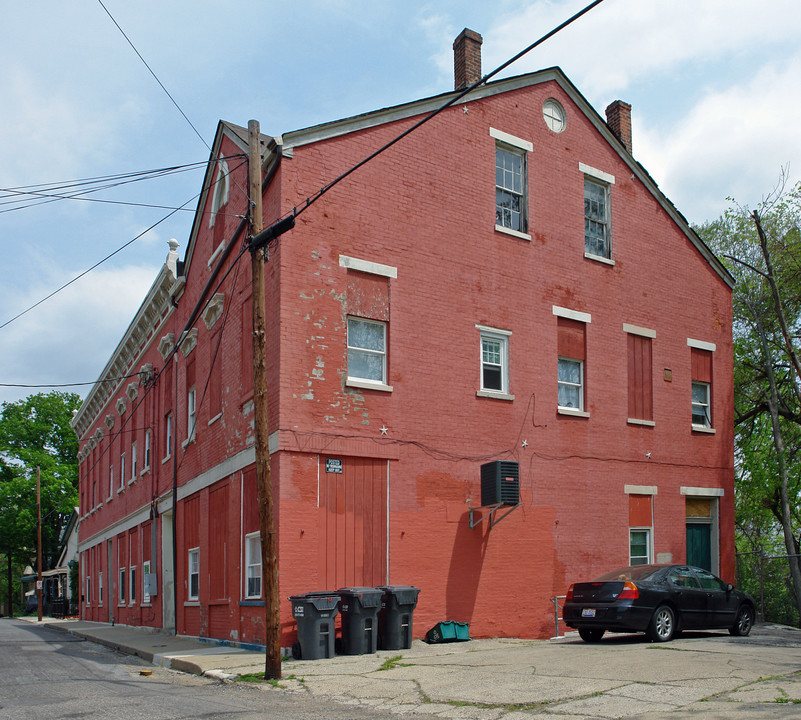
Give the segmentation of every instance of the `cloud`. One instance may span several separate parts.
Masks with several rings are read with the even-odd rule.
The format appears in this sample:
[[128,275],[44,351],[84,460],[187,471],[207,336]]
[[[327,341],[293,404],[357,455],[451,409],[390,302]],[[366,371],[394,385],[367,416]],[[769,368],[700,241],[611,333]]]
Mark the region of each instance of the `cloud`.
[[[707,92],[679,124],[664,130],[634,120],[635,149],[639,158],[661,185],[664,191],[694,223],[714,219],[727,207],[726,197],[733,197],[741,204],[753,207],[773,188],[783,167],[789,165],[790,180],[801,176],[801,97],[787,89],[796,87],[801,73],[801,52],[783,63],[766,65],[744,82],[721,90]],[[709,208],[715,208],[713,216],[709,214]]]
[[[130,265],[125,267],[94,271],[10,325],[0,330],[0,382],[36,384],[82,382],[94,381],[100,373],[128,327],[158,273],[157,266]],[[66,272],[44,267],[43,276],[24,298],[15,298],[14,306],[20,304],[27,307],[71,278]],[[0,388],[0,401],[12,401],[39,391],[30,389]],[[84,396],[91,387],[73,389]],[[9,297],[2,299],[2,306],[9,308]]]

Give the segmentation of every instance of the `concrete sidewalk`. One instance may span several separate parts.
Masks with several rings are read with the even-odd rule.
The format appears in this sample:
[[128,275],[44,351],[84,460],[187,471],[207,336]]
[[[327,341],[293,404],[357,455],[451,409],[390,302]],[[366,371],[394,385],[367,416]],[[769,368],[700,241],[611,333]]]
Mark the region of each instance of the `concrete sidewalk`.
[[[680,720],[687,718],[798,718],[801,714],[801,630],[773,625],[757,626],[749,638],[733,638],[721,633],[692,633],[666,644],[650,644],[642,636],[608,635],[601,643],[588,645],[571,635],[556,640],[485,639],[453,644],[428,645],[417,639],[409,650],[309,661],[284,660],[282,680],[270,691],[307,693],[342,703],[379,708],[402,714],[428,714],[442,718],[481,720],[512,720],[630,718]],[[222,680],[264,670],[264,650],[234,648],[145,629],[91,622],[46,620],[43,624],[136,656],[154,664]]]

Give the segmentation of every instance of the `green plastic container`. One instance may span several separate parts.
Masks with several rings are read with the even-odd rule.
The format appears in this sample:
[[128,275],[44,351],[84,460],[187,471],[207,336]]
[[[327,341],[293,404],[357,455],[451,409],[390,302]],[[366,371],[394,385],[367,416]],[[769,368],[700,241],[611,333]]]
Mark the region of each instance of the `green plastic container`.
[[471,639],[469,633],[469,624],[455,621],[440,621],[426,633],[426,642],[431,643],[441,643],[467,641]]

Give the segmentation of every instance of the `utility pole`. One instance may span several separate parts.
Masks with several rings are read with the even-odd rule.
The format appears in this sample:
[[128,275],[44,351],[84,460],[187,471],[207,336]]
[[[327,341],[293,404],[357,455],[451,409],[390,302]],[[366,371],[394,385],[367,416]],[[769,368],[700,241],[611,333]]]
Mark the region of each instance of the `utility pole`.
[[[262,584],[265,602],[265,642],[266,646],[265,679],[281,679],[280,618],[277,547],[273,508],[270,459],[268,441],[268,405],[266,371],[266,319],[265,296],[264,253],[261,247],[251,246],[253,335],[253,359],[256,473],[258,494],[262,565]],[[249,183],[251,238],[259,235],[263,230],[262,207],[262,162],[260,140],[260,127],[258,121],[250,120],[248,124],[249,140]]]
[[40,478],[40,467],[37,465],[36,476],[36,491],[37,513],[37,592],[38,618],[38,622],[42,622],[43,616],[42,602],[43,598],[42,585],[42,539],[41,516],[41,501]]

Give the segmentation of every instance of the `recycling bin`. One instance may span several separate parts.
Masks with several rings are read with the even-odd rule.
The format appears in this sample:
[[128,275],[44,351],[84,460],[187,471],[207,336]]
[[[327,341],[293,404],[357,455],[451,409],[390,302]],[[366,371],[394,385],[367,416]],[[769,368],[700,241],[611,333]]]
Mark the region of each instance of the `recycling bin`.
[[411,648],[413,633],[413,612],[416,606],[420,589],[413,586],[383,586],[379,588],[383,593],[381,607],[378,618],[378,648],[384,650],[398,650]]
[[335,620],[338,610],[339,597],[337,593],[321,592],[312,592],[289,597],[292,607],[292,613],[297,622],[298,632],[298,642],[292,645],[292,653],[294,658],[308,660],[330,658],[335,655]]
[[378,614],[380,610],[383,591],[377,588],[365,587],[340,588],[337,592],[340,598],[340,605],[342,624],[342,655],[355,655],[375,653],[377,649],[378,635]]

